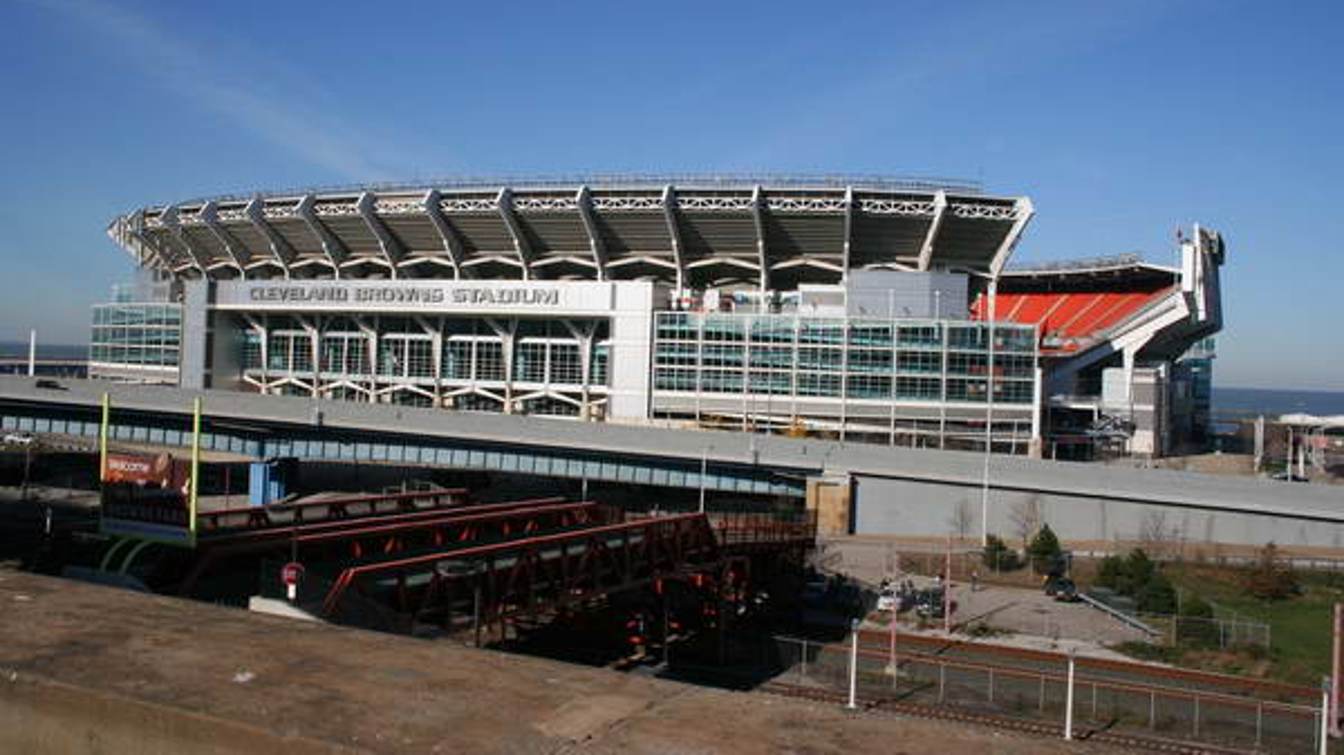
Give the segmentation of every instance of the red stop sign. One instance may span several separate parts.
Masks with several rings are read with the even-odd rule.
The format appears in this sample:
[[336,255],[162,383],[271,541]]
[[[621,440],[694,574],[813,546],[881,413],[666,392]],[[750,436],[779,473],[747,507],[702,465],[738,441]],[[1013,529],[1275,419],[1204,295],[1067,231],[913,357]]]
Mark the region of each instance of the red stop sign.
[[304,568],[299,562],[290,562],[283,566],[281,572],[281,578],[283,583],[288,586],[296,586],[304,573]]

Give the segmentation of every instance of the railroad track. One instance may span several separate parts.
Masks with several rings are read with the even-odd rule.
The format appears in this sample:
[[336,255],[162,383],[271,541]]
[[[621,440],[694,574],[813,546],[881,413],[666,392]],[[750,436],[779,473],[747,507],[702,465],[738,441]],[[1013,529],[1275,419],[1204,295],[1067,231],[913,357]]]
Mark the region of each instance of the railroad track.
[[[895,714],[981,725],[1033,735],[1060,738],[1063,734],[1063,726],[1055,724],[974,712],[949,706],[934,706],[880,698],[857,701],[866,712]],[[1210,744],[1189,742],[1100,730],[1085,730],[1080,728],[1074,737],[1080,741],[1096,742],[1130,749],[1186,755],[1247,755],[1250,751],[1221,747]],[[846,695],[837,691],[770,681],[757,689],[762,692],[786,697],[804,699],[843,706],[847,701]]]

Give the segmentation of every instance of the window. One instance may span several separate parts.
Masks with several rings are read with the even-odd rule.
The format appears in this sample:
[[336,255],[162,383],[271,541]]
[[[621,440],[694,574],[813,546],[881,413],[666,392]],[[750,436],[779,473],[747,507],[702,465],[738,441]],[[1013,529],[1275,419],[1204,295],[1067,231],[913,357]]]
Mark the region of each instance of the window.
[[852,348],[848,357],[848,370],[852,372],[875,373],[889,373],[892,368],[892,354],[890,350],[881,350],[861,348]]
[[379,341],[378,364],[378,375],[400,377],[405,375],[405,340],[383,336]]
[[910,400],[936,400],[941,399],[941,387],[940,380],[935,378],[911,377],[898,377],[896,383],[896,398]]
[[940,352],[908,351],[900,351],[897,356],[897,371],[904,373],[936,373],[941,370],[942,356]]
[[250,330],[244,333],[242,343],[242,365],[244,370],[256,370],[261,368],[262,359],[261,354],[261,337],[258,332]]
[[600,343],[593,346],[590,384],[606,386],[608,380],[610,345],[606,343]]
[[518,346],[514,375],[515,381],[543,383],[546,378],[546,359],[547,345],[543,342],[524,342]]
[[887,376],[871,375],[851,375],[847,377],[846,394],[848,398],[882,399],[889,398],[891,393],[891,378]]
[[434,374],[433,343],[428,340],[416,339],[407,342],[407,373],[409,377],[432,378]]
[[660,390],[679,391],[692,391],[696,390],[695,381],[696,372],[690,369],[676,368],[657,368],[655,372],[655,388]]
[[741,393],[743,388],[742,375],[741,371],[736,369],[732,370],[704,369],[702,373],[702,391],[709,393]]
[[363,336],[346,338],[346,346],[344,364],[344,372],[353,375],[366,375],[369,370],[367,351],[368,338]]
[[579,384],[583,383],[582,372],[582,365],[579,345],[572,343],[552,343],[550,349],[550,379],[551,383]]
[[498,341],[477,341],[476,346],[476,372],[475,379],[482,381],[501,381],[505,379],[504,359],[502,343]]
[[443,358],[442,375],[444,379],[467,381],[472,378],[472,358],[473,342],[466,340],[450,340],[445,342],[443,350]]
[[840,375],[834,374],[800,373],[798,377],[798,394],[804,396],[817,396],[838,397],[840,393]]
[[808,346],[799,346],[798,351],[797,366],[801,369],[815,370],[838,371],[842,369],[844,362],[843,351],[839,348],[835,348]]

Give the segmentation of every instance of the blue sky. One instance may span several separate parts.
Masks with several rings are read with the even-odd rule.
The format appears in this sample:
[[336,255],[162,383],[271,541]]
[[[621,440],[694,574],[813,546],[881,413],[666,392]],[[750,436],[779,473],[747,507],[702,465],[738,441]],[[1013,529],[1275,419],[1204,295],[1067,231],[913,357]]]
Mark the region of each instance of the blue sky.
[[1227,327],[1220,338],[1216,380],[1220,385],[1344,389],[1344,319],[1340,315],[1344,109],[1344,3],[1268,3],[1227,0],[1103,3],[630,3],[588,4],[310,3],[239,0],[225,4],[81,0],[11,0],[0,4],[0,89],[7,96],[0,124],[0,253],[0,339],[21,338],[36,324],[49,341],[81,342],[87,338],[88,306],[133,272],[128,259],[103,234],[112,216],[145,204],[258,189],[456,174],[722,171],[910,173],[978,178],[993,192],[1031,195],[1038,211],[1016,258],[1040,260],[1142,251],[1154,262],[1171,262],[1174,228],[1197,221],[1223,230],[1230,248],[1223,276]]

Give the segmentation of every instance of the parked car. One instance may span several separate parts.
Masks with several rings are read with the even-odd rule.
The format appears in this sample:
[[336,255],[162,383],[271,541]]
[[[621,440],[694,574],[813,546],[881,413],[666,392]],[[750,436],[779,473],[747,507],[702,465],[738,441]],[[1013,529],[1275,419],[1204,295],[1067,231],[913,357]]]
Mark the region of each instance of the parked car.
[[35,436],[29,433],[23,432],[13,432],[3,435],[3,444],[12,445],[28,446],[33,444],[36,440]]
[[1060,602],[1074,602],[1078,600],[1078,594],[1077,587],[1073,580],[1067,577],[1057,576],[1047,578],[1044,583],[1044,593]]

